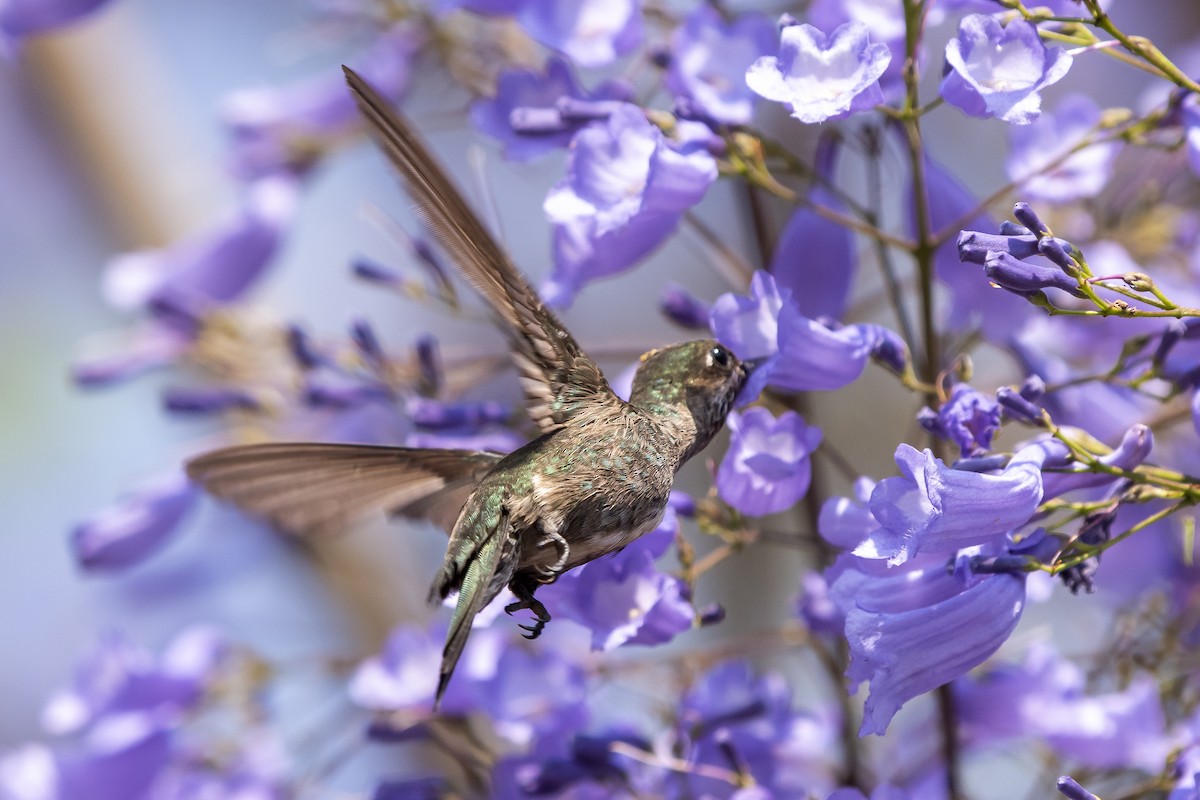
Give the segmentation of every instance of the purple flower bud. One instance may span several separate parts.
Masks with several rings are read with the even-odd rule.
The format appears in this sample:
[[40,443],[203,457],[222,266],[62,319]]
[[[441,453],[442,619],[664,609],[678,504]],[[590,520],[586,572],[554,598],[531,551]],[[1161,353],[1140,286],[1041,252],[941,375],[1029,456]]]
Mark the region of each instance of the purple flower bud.
[[491,424],[507,422],[512,414],[511,408],[501,403],[491,401],[476,403],[449,404],[426,398],[414,397],[407,400],[407,411],[415,424],[424,428],[443,429],[468,427],[476,428]]
[[[1149,456],[1154,444],[1153,433],[1148,426],[1138,423],[1128,429],[1117,448],[1098,459],[1102,464],[1128,470],[1138,466]],[[1045,499],[1050,499],[1078,489],[1102,486],[1120,479],[1110,474],[1094,472],[1085,468],[1080,468],[1074,471],[1047,471],[1044,476]],[[1061,448],[1064,452],[1066,447],[1058,443],[1043,443],[1044,448]],[[1046,466],[1050,467],[1052,463],[1048,457]]]
[[997,390],[997,402],[1009,417],[1029,423],[1042,424],[1043,420],[1041,409],[1010,387],[1004,386]]
[[1076,280],[1068,276],[1060,268],[1019,261],[1006,253],[989,253],[986,259],[985,273],[992,282],[1001,287],[1019,294],[1028,295],[1046,288],[1057,288],[1078,297],[1084,296]]
[[121,501],[77,526],[72,533],[72,547],[79,562],[85,570],[117,570],[126,568],[141,561],[164,545],[194,504],[198,492],[181,472],[165,476],[142,486]]
[[1014,236],[1018,237],[1030,235],[1031,231],[1018,223],[1008,220],[1003,220],[997,228],[1001,236]]
[[680,490],[673,489],[668,498],[668,504],[670,509],[680,516],[687,518],[694,518],[696,514],[696,502],[692,496]]
[[1070,254],[1068,248],[1074,249],[1069,243],[1055,237],[1045,236],[1038,241],[1038,252],[1042,255],[1061,268],[1073,273],[1079,268]]
[[387,360],[381,344],[371,325],[365,319],[359,318],[352,322],[350,330],[351,338],[356,347],[369,363],[378,366]]
[[907,369],[912,359],[906,342],[897,332],[879,325],[863,324],[858,326],[864,333],[870,342],[870,356],[873,360],[890,368],[897,373],[903,374]]
[[660,299],[660,308],[667,317],[680,326],[689,329],[708,329],[711,307],[677,284],[670,284],[664,289]]
[[1101,800],[1098,796],[1088,791],[1072,778],[1064,775],[1058,778],[1057,785],[1059,792],[1071,800]]
[[437,340],[432,334],[422,334],[415,343],[415,350],[423,388],[430,394],[437,394],[444,385],[445,376]]
[[446,796],[449,787],[446,778],[439,776],[426,777],[385,781],[379,784],[372,795],[370,800],[435,800]]
[[1013,212],[1016,219],[1029,231],[1035,235],[1039,239],[1050,235],[1050,230],[1027,202],[1017,202],[1014,206]]
[[726,611],[723,605],[714,602],[699,610],[698,615],[700,626],[706,626],[720,623],[726,618]]
[[1153,356],[1153,362],[1156,367],[1161,367],[1173,348],[1183,339],[1188,329],[1182,320],[1170,320],[1164,329]]
[[374,283],[395,287],[404,285],[406,281],[402,275],[372,259],[361,256],[352,261],[352,273],[359,278]]
[[590,100],[567,96],[563,96],[556,101],[555,106],[564,120],[574,123],[583,123],[605,120],[626,103],[621,100]]
[[200,415],[207,414],[217,414],[235,410],[253,411],[262,409],[259,401],[247,390],[234,387],[192,387],[190,388],[169,388],[164,391],[162,397],[164,407],[168,412]]
[[971,231],[961,231],[957,240],[958,255],[961,262],[983,265],[988,254],[994,252],[1005,252],[1018,259],[1024,259],[1038,253],[1038,238],[1026,232],[1022,235],[1000,235]]
[[1045,382],[1040,375],[1032,374],[1024,381],[1019,389],[1019,393],[1021,397],[1031,402],[1035,402],[1043,396],[1046,390]]
[[325,408],[339,410],[354,408],[373,402],[390,402],[394,396],[392,390],[385,385],[374,382],[363,383],[332,379],[321,379],[313,377],[308,380],[304,389],[303,400],[307,405],[317,408]]
[[305,370],[311,370],[325,363],[325,358],[313,348],[311,341],[303,329],[296,325],[290,325],[288,329],[288,345],[292,356],[298,365]]

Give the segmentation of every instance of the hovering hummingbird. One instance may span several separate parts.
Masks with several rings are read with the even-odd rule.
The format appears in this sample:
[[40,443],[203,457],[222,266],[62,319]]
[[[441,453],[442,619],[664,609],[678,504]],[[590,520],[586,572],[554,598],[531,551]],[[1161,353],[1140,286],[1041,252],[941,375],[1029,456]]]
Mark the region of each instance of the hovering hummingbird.
[[518,600],[504,611],[530,610],[537,622],[519,626],[535,639],[551,617],[534,592],[574,567],[619,550],[657,526],[663,516],[676,471],[718,433],[751,368],[715,340],[704,339],[652,350],[641,357],[628,403],[615,396],[597,364],[589,358],[512,263],[411,128],[370,85],[349,68],[343,68],[351,91],[373,136],[400,175],[422,219],[468,281],[479,291],[501,323],[519,373],[530,413],[542,435],[506,456],[488,452],[338,444],[280,443],[230,447],[198,457],[187,464],[188,475],[214,494],[293,532],[335,527],[369,508],[430,519],[451,532],[447,552],[430,590],[431,603],[458,592],[445,646],[435,704],[439,704],[468,637],[474,616],[508,586]]

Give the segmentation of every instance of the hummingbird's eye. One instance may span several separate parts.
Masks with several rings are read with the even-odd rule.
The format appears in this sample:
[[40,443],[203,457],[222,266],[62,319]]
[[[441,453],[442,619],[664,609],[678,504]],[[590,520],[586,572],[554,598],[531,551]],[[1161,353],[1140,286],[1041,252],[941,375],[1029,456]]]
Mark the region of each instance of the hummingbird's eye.
[[710,350],[709,357],[710,363],[723,367],[728,367],[730,360],[730,354],[724,347],[717,345]]

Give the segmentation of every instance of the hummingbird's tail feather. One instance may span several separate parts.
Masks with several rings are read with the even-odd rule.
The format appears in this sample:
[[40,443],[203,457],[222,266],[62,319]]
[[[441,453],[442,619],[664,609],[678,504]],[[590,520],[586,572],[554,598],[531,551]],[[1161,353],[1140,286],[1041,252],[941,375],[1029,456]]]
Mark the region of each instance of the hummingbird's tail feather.
[[[187,474],[218,498],[224,499],[288,532],[310,535],[342,529],[351,520],[366,513],[383,511],[427,518],[445,527],[452,523],[467,493],[500,459],[501,455],[476,451],[307,443],[272,443],[225,448],[188,461]],[[458,508],[447,510],[451,503],[458,502]]]
[[484,539],[468,562],[460,585],[458,599],[449,625],[434,708],[438,707],[466,643],[475,617],[499,592],[508,581],[515,567],[512,557],[505,562],[504,553],[512,548],[514,536],[508,512],[503,509],[496,527]]

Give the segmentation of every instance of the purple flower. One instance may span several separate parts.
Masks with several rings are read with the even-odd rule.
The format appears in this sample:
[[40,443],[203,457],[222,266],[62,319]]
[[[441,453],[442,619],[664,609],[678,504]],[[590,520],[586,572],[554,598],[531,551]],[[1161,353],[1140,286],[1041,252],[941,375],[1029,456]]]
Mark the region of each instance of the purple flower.
[[750,298],[730,294],[722,295],[713,305],[711,322],[714,335],[744,359],[771,358],[755,371],[742,392],[742,398],[753,398],[767,384],[792,391],[831,390],[840,388],[856,379],[865,367],[877,338],[874,332],[863,326],[852,325],[834,329],[799,314],[789,290],[779,290],[770,274],[760,271],[752,277]]
[[[794,212],[780,235],[771,261],[770,270],[780,288],[790,290],[800,312],[807,317],[839,319],[844,315],[858,259],[853,237],[848,229],[817,214],[807,206],[801,206]],[[833,139],[820,144],[816,160],[820,174],[832,180],[837,147]],[[843,212],[845,207],[834,194],[819,184],[814,184],[809,199],[812,204]]]
[[[340,70],[332,69],[311,79],[284,87],[260,87],[237,90],[222,100],[220,115],[231,139],[230,167],[235,175],[244,180],[261,178],[274,173],[304,173],[335,143],[358,124],[358,113]],[[402,24],[385,31],[360,57],[351,60],[354,68],[385,96],[397,100],[406,90],[410,79],[412,59],[424,41],[417,28]]]
[[551,648],[506,646],[501,652],[489,654],[494,671],[484,680],[478,678],[469,689],[479,710],[487,716],[496,731],[508,741],[519,746],[527,746],[540,737],[563,738],[587,725],[585,678],[582,668]]
[[782,511],[792,506],[807,492],[811,477],[810,453],[819,445],[822,435],[819,429],[808,426],[799,414],[788,411],[775,419],[766,408],[754,407],[743,413],[732,412],[727,421],[731,434],[730,446],[718,470],[716,481],[720,496],[741,512],[753,516],[761,516]]
[[1151,771],[1161,768],[1171,745],[1167,738],[1164,714],[1155,679],[1146,673],[1135,676],[1124,689],[1103,693],[1088,692],[1086,675],[1078,666],[1056,653],[1048,644],[1031,647],[1022,664],[1003,664],[974,679],[965,678],[955,686],[956,702],[966,736],[977,743],[1031,735],[1044,741],[1063,757],[1096,769],[1135,768]]
[[495,97],[475,101],[471,108],[471,121],[480,131],[503,143],[505,158],[516,161],[527,161],[568,145],[577,130],[589,122],[591,118],[564,114],[564,104],[570,100],[616,105],[620,101],[630,100],[629,91],[622,83],[610,82],[601,85],[595,93],[589,94],[580,88],[567,62],[556,57],[547,61],[544,74],[521,68],[507,69],[498,76]]
[[988,658],[1008,638],[1020,618],[1024,604],[1024,577],[1005,574],[969,577],[949,572],[941,565],[877,577],[850,567],[831,586],[834,598],[846,613],[845,631],[852,656],[847,674],[852,688],[867,680],[869,687],[860,734],[883,734],[897,710],[907,701],[959,677]]
[[198,703],[211,674],[227,651],[226,641],[218,632],[208,626],[195,626],[181,631],[168,645],[160,658],[134,645],[118,634],[111,634],[103,638],[90,657],[78,667],[70,686],[56,692],[47,703],[41,719],[46,730],[54,734],[76,733],[86,729],[107,716],[146,712],[160,713],[188,710]]
[[1187,94],[1182,103],[1182,120],[1184,128],[1187,154],[1189,163],[1193,171],[1200,176],[1200,98],[1193,94]]
[[390,711],[408,709],[430,710],[437,686],[443,646],[426,631],[408,627],[398,627],[390,635],[379,654],[368,659],[358,666],[348,684],[349,695],[355,704],[373,711]]
[[554,226],[555,271],[542,292],[548,303],[568,304],[584,282],[625,270],[658,246],[672,233],[682,213],[700,201],[717,175],[715,160],[705,151],[677,151],[636,106],[625,104],[612,113],[606,122],[590,125],[577,133],[572,142],[566,177],[548,195],[543,208]]
[[250,183],[240,207],[231,218],[210,229],[161,250],[129,253],[113,259],[105,268],[103,288],[107,301],[120,309],[149,308],[161,315],[165,305],[175,314],[182,310],[196,314],[206,313],[212,306],[229,302],[237,298],[262,275],[274,256],[295,213],[298,197],[298,184],[291,177],[275,176]]
[[552,585],[543,590],[544,600],[564,616],[588,628],[592,636],[591,645],[594,650],[610,650],[625,644],[661,644],[693,626],[695,612],[680,580],[658,571],[653,562],[674,539],[678,524],[674,511],[669,509],[660,525],[618,553],[589,563],[567,573]]
[[855,499],[844,497],[832,497],[826,500],[821,509],[818,520],[818,530],[823,539],[831,544],[844,549],[853,549],[880,529],[878,522],[867,507],[876,483],[867,477],[859,477],[854,484]]
[[11,56],[17,51],[23,39],[74,23],[101,8],[108,0],[8,0],[0,6],[0,56]]
[[755,95],[746,84],[745,76],[751,65],[775,49],[775,30],[771,22],[760,14],[746,14],[726,24],[716,9],[708,5],[701,5],[687,17],[672,35],[670,64],[667,76],[667,86],[673,93],[710,119],[719,123],[732,125],[747,124],[752,120]]
[[1104,188],[1112,174],[1112,163],[1118,148],[1118,143],[1094,144],[1071,156],[1054,168],[1046,169],[1049,165],[1090,135],[1094,134],[1101,120],[1101,110],[1089,96],[1080,94],[1073,94],[1064,98],[1053,112],[1043,115],[1027,126],[1013,127],[1010,134],[1011,147],[1005,168],[1011,180],[1021,182],[1022,195],[1052,202],[1066,202],[1096,195]]
[[642,41],[641,0],[581,0],[565,3],[524,0],[518,15],[519,22],[530,36],[545,45],[566,55],[575,63],[584,67],[597,67],[602,66],[631,51]]
[[949,552],[963,547],[990,542],[1029,520],[1043,499],[1041,468],[1046,457],[1045,451],[1037,446],[1027,447],[1018,452],[999,476],[948,468],[928,450],[920,452],[902,443],[894,455],[903,476],[884,479],[875,487],[870,499],[870,509],[881,527],[855,549],[855,554],[863,558],[886,559],[893,565],[904,563],[923,549],[932,552]]
[[141,561],[165,545],[195,502],[198,493],[182,472],[174,472],[141,486],[117,503],[76,526],[72,535],[72,549],[81,566],[87,570],[106,570],[123,569]]
[[783,28],[778,56],[765,56],[754,63],[746,73],[746,82],[753,91],[767,99],[788,104],[794,117],[805,123],[816,123],[844,117],[852,113],[868,109],[883,101],[878,81],[891,60],[890,49],[883,43],[870,43],[867,27],[860,22],[850,22],[837,28],[830,36],[808,24],[790,25]]
[[1060,776],[1056,783],[1056,787],[1060,793],[1072,800],[1100,800],[1100,798],[1082,787],[1079,783],[1069,776]]
[[711,306],[697,298],[685,288],[677,284],[668,284],[663,290],[660,296],[660,308],[664,315],[681,327],[692,329],[708,329],[711,310]]
[[950,396],[938,411],[921,420],[924,427],[936,434],[954,443],[959,449],[963,457],[972,456],[990,449],[992,438],[1000,427],[1001,410],[995,400],[982,394],[965,384],[956,384],[952,390]]
[[1031,122],[1039,116],[1041,103],[1040,90],[1055,83],[1065,76],[1073,60],[1064,50],[1045,48],[1034,24],[1014,19],[1005,27],[993,16],[972,13],[961,20],[957,37],[947,43],[945,55],[948,70],[942,82],[941,92],[946,101],[975,117],[996,117],[1006,122],[1023,125]]

